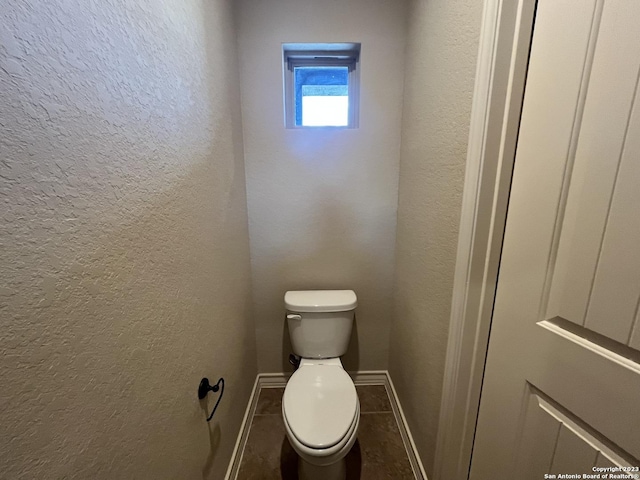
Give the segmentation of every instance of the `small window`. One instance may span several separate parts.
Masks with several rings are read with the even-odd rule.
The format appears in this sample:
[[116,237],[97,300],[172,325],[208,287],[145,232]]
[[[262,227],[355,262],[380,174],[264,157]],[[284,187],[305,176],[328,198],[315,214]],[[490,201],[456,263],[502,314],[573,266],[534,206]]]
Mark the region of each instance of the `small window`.
[[337,127],[356,128],[358,123],[358,72],[357,67],[361,44],[342,44],[283,44],[284,68],[285,123],[287,128],[322,127]]

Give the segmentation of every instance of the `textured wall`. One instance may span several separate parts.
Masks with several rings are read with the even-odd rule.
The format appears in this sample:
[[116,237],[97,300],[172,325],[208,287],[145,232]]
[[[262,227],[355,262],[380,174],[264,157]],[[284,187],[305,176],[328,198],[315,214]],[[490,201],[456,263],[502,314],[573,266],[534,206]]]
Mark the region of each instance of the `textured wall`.
[[[395,0],[305,0],[242,0],[240,4],[239,33],[243,115],[254,299],[259,367],[261,371],[291,371],[286,359],[291,350],[284,320],[283,296],[286,290],[346,288],[355,290],[359,298],[355,331],[344,364],[349,369],[370,369],[387,368],[392,299],[403,73],[404,26],[404,2]],[[362,42],[360,125],[358,129],[284,129],[281,42]]]
[[[60,1],[4,0],[0,28],[0,306],[0,358],[2,433],[0,440],[0,478],[156,479],[223,478],[256,372],[254,326],[250,319],[248,239],[236,55],[230,0]],[[227,389],[215,422],[208,425],[195,391],[202,375],[226,377]]]
[[432,472],[448,331],[456,249],[471,103],[481,17],[482,2],[467,0],[414,0],[409,5],[399,194],[394,321],[390,340],[390,371],[427,473]]

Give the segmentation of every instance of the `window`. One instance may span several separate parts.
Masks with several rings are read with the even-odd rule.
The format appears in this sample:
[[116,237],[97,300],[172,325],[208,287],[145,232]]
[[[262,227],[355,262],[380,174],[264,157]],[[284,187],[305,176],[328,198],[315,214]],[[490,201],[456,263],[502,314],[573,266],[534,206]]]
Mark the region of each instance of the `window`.
[[357,65],[359,60],[360,44],[283,44],[284,67],[285,123],[288,128],[321,127],[339,127],[356,128],[358,123],[358,74]]

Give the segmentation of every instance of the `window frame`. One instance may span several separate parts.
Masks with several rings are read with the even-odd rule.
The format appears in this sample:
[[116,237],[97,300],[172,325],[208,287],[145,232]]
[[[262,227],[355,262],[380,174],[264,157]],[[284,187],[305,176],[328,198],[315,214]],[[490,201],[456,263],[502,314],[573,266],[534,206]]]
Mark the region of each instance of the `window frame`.
[[[315,129],[319,128],[348,129],[359,128],[359,77],[360,43],[339,43],[329,44],[307,43],[298,43],[296,44],[283,44],[283,87],[285,127],[289,129]],[[296,125],[295,98],[295,77],[294,72],[296,67],[344,67],[348,67],[348,124],[343,126],[312,126]]]

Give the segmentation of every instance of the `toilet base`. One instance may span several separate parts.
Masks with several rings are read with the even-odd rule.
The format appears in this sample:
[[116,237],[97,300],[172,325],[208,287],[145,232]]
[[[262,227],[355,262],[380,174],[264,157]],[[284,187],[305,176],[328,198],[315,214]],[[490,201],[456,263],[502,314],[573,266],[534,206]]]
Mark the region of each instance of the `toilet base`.
[[320,466],[311,464],[300,457],[298,459],[298,470],[299,480],[346,480],[346,460],[343,456],[339,461],[329,465]]

